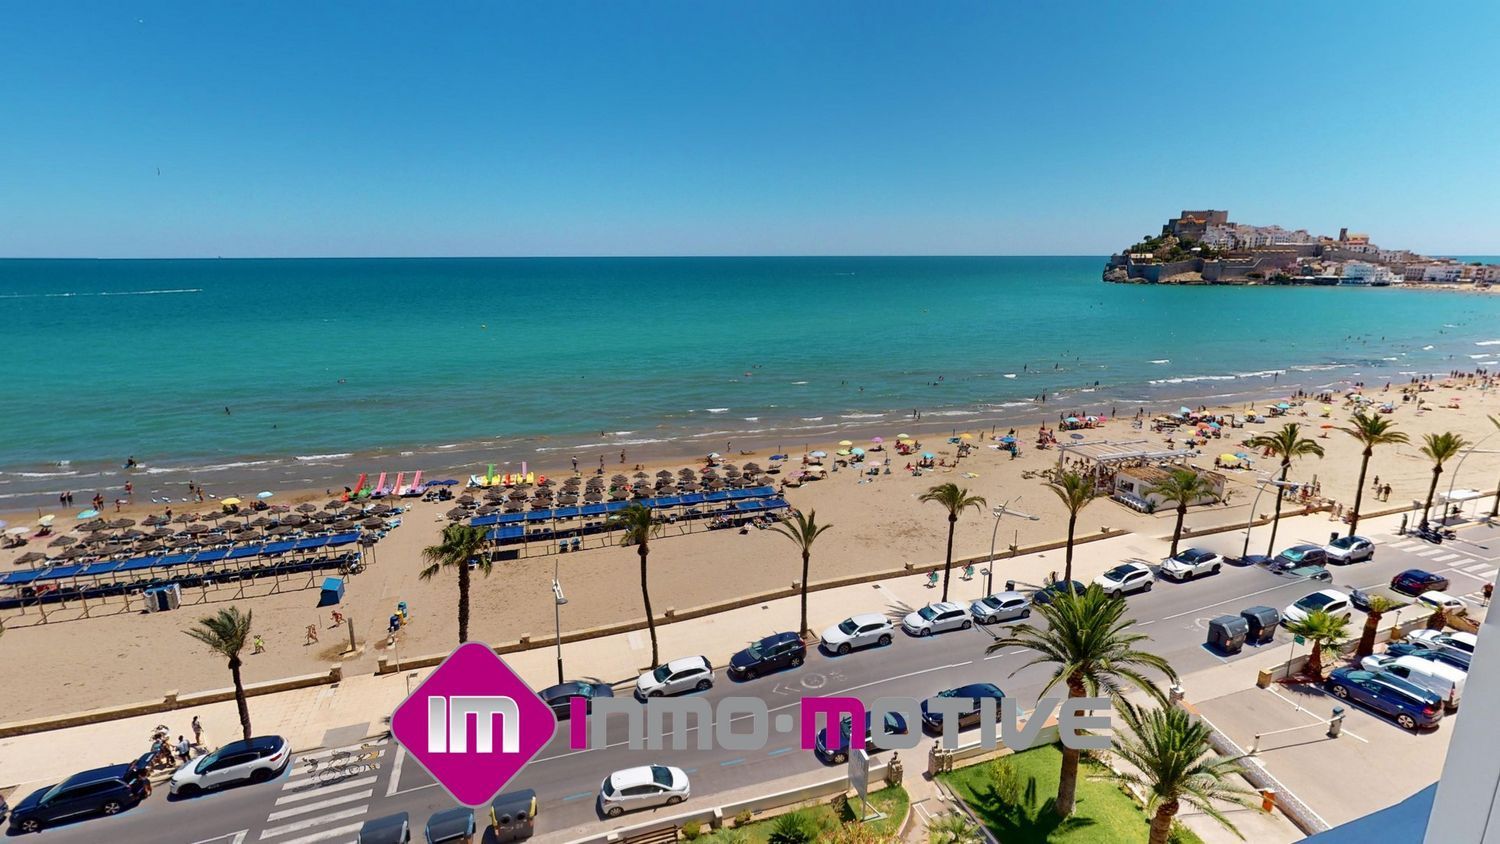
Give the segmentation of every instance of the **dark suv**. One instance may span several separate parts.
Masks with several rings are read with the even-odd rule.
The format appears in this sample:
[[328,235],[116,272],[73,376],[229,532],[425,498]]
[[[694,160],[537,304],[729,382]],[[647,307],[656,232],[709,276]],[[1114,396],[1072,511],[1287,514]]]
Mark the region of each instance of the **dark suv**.
[[[968,705],[958,716],[959,729],[968,729],[978,725],[980,713],[980,698],[993,698],[996,702],[996,719],[1000,718],[1000,705],[1006,693],[993,684],[987,682],[970,684],[939,692],[936,697],[965,699]],[[933,733],[941,733],[944,715],[929,706],[929,700],[924,700],[921,705],[923,727]]]
[[11,809],[10,825],[12,830],[22,832],[35,832],[50,824],[92,815],[114,815],[141,802],[146,793],[146,780],[135,776],[132,765],[118,764],[78,773],[56,785],[33,792]]
[[806,656],[806,647],[800,636],[793,632],[784,632],[770,635],[731,656],[728,670],[731,677],[737,680],[749,680],[770,672],[802,665]]

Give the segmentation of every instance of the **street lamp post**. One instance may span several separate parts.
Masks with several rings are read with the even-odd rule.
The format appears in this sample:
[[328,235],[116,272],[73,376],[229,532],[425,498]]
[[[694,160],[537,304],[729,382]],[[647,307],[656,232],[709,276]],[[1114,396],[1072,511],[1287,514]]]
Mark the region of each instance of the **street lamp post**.
[[[1467,457],[1476,451],[1480,445],[1500,431],[1496,431],[1488,434],[1475,443],[1466,450],[1450,474],[1450,487],[1445,497],[1444,510],[1445,516],[1440,522],[1446,525],[1446,510],[1451,503],[1457,475]],[[1496,506],[1500,508],[1500,491],[1497,491]],[[1428,514],[1424,513],[1424,524]],[[1495,515],[1493,510],[1491,516]]]
[[992,537],[986,572],[986,595],[993,594],[993,571],[995,563],[995,547],[999,524],[1004,516],[1009,513],[1034,521],[1039,520],[1038,516],[1010,510],[1009,507],[1012,502],[1019,502],[1021,496],[1017,496],[992,509],[992,513],[995,517],[995,523],[992,533]]
[[564,683],[564,672],[561,648],[560,617],[560,607],[568,602],[564,595],[558,576],[558,565],[560,561],[555,560],[554,577],[552,583],[552,589],[554,596],[556,643],[556,656],[558,683]]
[[1283,488],[1301,486],[1297,483],[1272,479],[1268,474],[1260,477],[1257,482],[1257,494],[1252,502],[1245,530],[1245,535],[1241,558],[1242,562],[1247,557],[1251,531],[1255,517],[1259,499],[1268,486],[1275,486],[1279,490]]

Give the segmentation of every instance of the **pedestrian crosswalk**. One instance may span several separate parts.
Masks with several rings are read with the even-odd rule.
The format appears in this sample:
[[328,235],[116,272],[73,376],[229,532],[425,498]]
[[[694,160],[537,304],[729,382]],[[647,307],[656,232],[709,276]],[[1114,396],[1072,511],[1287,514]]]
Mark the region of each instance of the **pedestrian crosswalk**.
[[282,792],[276,799],[257,840],[270,844],[343,844],[354,841],[373,798],[381,763],[389,749],[388,739],[382,739],[305,754],[294,760],[290,775],[282,784]]

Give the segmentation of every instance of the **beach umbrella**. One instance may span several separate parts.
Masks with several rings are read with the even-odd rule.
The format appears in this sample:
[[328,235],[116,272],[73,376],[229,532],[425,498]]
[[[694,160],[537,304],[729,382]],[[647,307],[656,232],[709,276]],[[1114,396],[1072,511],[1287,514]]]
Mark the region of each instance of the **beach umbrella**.
[[18,526],[5,530],[6,534],[14,536],[20,536],[24,535],[30,531],[30,528],[25,526]]
[[817,450],[810,453],[810,457],[821,458],[826,457],[827,455],[826,451],[821,450]]
[[152,531],[151,535],[159,538],[173,535],[174,532],[169,528],[165,527],[158,527]]
[[973,433],[965,432],[959,435],[961,440],[973,440]]
[[1016,442],[1016,437],[1009,435],[1001,437],[999,441],[1002,443],[1009,444]]
[[168,521],[164,516],[157,514],[151,514],[142,519],[142,524],[148,526],[155,526],[164,524]]
[[578,495],[565,493],[558,496],[558,502],[563,505],[574,505],[579,499]]
[[842,440],[837,444],[843,447],[849,447],[853,445],[852,441],[848,440]]
[[384,520],[372,517],[360,522],[360,525],[367,528],[377,528],[385,526]]
[[341,509],[344,505],[343,501],[335,500],[329,500],[322,508],[326,510],[336,510]]
[[241,503],[240,499],[236,497],[230,497],[221,499],[220,503],[225,506],[235,506]]
[[514,490],[508,495],[509,499],[514,501],[521,500],[525,500],[529,495],[523,490]]
[[637,480],[646,479],[650,477],[648,474],[643,471],[637,471],[632,477]]
[[1099,421],[1099,417],[1091,415],[1085,417],[1085,420],[1089,422],[1095,422]]
[[[611,500],[618,501],[625,500],[629,494],[625,489],[615,489],[610,495]],[[647,494],[643,491],[638,491],[638,495],[644,496]]]
[[884,442],[883,437],[879,436],[875,436],[871,438],[871,442],[874,443],[879,444]]
[[[655,476],[659,478],[669,478],[673,476],[673,473],[668,470],[663,469],[657,472]],[[686,471],[691,471],[689,470],[683,470]]]
[[99,516],[99,512],[95,509],[86,509],[76,514],[77,519],[90,519]]
[[273,524],[272,520],[266,517],[261,516],[248,523],[252,526],[259,527],[265,527]]
[[930,452],[923,452],[920,456],[924,459],[932,459],[936,456]]
[[196,523],[185,528],[185,532],[192,535],[196,535],[204,533],[208,531],[209,527],[200,523]]
[[522,502],[516,501],[508,501],[503,508],[504,512],[509,513],[519,512],[523,506]]
[[147,536],[144,532],[138,529],[133,528],[123,532],[120,536],[121,538],[132,539],[137,539]]
[[354,522],[347,520],[341,520],[332,524],[332,528],[339,531],[348,531],[352,529],[356,526]]
[[43,526],[51,526],[56,518],[55,515],[48,514],[38,518],[37,524]]
[[[685,477],[695,475],[695,470],[689,467],[684,467],[677,472],[678,477]],[[660,476],[665,473],[658,473],[658,476]]]
[[745,472],[760,472],[762,467],[758,463],[751,461],[753,462],[748,462],[742,467]]
[[1069,423],[1077,423],[1079,420],[1074,416],[1069,416],[1064,420]]
[[774,454],[769,457],[769,461],[783,461],[787,459],[787,455],[783,454]]
[[689,481],[681,485],[681,489],[686,492],[695,492],[701,488],[700,484],[695,481]]
[[270,491],[261,491],[256,494],[256,498],[261,500],[268,499],[273,497],[274,493]]
[[127,518],[121,518],[109,522],[108,526],[112,529],[122,529],[132,527],[136,524],[135,520]]
[[317,506],[309,502],[298,505],[295,509],[300,513],[310,514],[318,510]]
[[611,483],[620,484],[628,483],[629,479],[625,474],[616,474],[610,478]]
[[721,457],[720,453],[716,452],[710,452],[707,456],[709,460],[715,460]]
[[548,487],[553,486],[555,482],[550,478],[544,477],[538,481],[538,486],[544,487]]
[[1237,455],[1229,453],[1224,453],[1218,456],[1218,460],[1224,463],[1238,463],[1241,458]]
[[866,452],[861,448],[854,448],[850,449],[850,454],[858,456],[863,456]]
[[24,565],[42,561],[46,559],[46,555],[33,551],[23,554],[14,560],[14,564],[19,565]]

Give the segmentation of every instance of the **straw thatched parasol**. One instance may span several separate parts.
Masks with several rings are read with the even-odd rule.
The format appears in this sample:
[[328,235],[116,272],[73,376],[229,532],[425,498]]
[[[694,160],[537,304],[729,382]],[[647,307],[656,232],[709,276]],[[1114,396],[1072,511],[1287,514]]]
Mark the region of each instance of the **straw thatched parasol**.
[[316,512],[319,508],[315,505],[309,502],[298,505],[295,509],[298,512],[304,514],[310,514]]
[[67,535],[59,535],[47,544],[50,547],[63,547],[70,546],[78,542],[77,538]]

